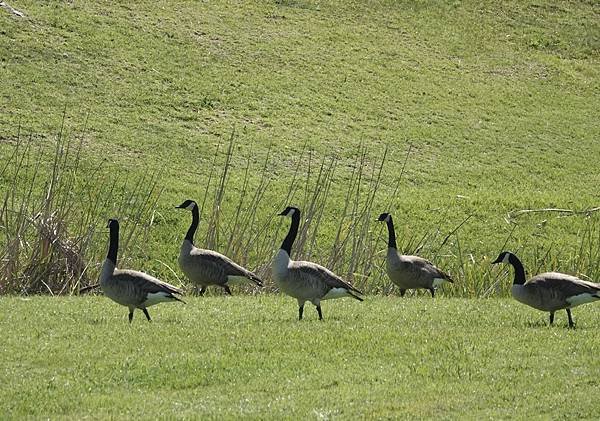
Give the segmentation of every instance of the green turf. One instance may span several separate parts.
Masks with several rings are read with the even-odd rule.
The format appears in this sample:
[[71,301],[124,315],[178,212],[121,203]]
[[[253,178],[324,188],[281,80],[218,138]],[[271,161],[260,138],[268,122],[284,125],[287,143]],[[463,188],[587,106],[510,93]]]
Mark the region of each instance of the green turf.
[[295,300],[277,295],[254,296],[187,298],[188,304],[163,304],[151,308],[152,324],[138,311],[131,326],[127,321],[127,310],[104,297],[67,298],[35,297],[28,298],[4,297],[0,300],[1,359],[0,364],[0,418],[103,419],[193,418],[204,419],[247,417],[259,419],[304,418],[443,418],[447,419],[516,418],[598,418],[600,411],[593,393],[599,387],[600,369],[597,363],[597,328],[600,323],[600,307],[592,305],[575,308],[576,330],[567,329],[565,312],[558,313],[555,327],[547,327],[547,315],[506,299],[454,299],[419,297],[368,297],[362,304],[353,300],[336,300],[323,303],[325,321],[319,322],[314,307],[307,305],[303,322],[298,322]]
[[[225,231],[238,203],[246,164],[250,164],[249,190],[258,188],[260,167],[272,147],[266,171],[271,181],[257,209],[257,219],[250,229],[257,232],[280,208],[297,162],[307,163],[307,156],[297,156],[306,142],[316,163],[328,156],[339,159],[315,246],[321,256],[329,252],[351,169],[359,157],[359,145],[367,148],[367,169],[375,168],[386,144],[390,147],[380,190],[374,201],[373,214],[393,210],[401,237],[419,239],[440,229],[441,234],[421,251],[461,278],[464,286],[485,275],[488,265],[512,232],[506,247],[525,255],[528,267],[583,272],[595,279],[600,273],[598,264],[582,263],[581,240],[590,220],[580,216],[541,213],[518,217],[516,230],[507,221],[508,211],[552,207],[582,210],[598,206],[597,187],[600,183],[599,94],[600,13],[596,2],[503,1],[316,1],[188,2],[140,1],[133,5],[111,2],[46,2],[13,0],[8,3],[25,13],[23,20],[0,11],[0,157],[5,158],[20,129],[22,138],[32,135],[37,144],[47,144],[60,129],[65,112],[65,135],[84,141],[83,169],[105,163],[96,183],[111,185],[115,179],[134,178],[159,170],[162,192],[146,242],[127,251],[138,266],[164,277],[172,274],[161,262],[174,267],[178,245],[189,221],[172,207],[188,197],[203,201],[212,158],[219,143],[224,143],[235,129],[236,143],[228,187],[222,206]],[[283,235],[273,223],[266,231],[274,251]],[[439,250],[441,239],[469,215],[474,216]],[[410,143],[412,148],[395,196],[396,183]],[[308,192],[300,188],[289,201],[297,205]],[[265,264],[247,250],[251,269]],[[73,199],[86,204],[87,192],[75,190]],[[100,228],[108,217],[123,216],[107,212],[97,217]],[[199,243],[205,238],[206,223],[200,224]],[[7,174],[0,181],[3,190],[11,183]],[[386,248],[383,233],[375,247]],[[370,230],[382,234],[382,226],[374,225]],[[301,176],[306,177],[307,165],[301,165]],[[106,240],[96,237],[99,250]],[[225,249],[223,240],[215,248]]]
[[[130,327],[125,309],[104,298],[0,297],[0,418],[258,418],[599,418],[597,347],[598,305],[583,306],[574,311],[577,330],[567,330],[565,312],[557,314],[557,327],[547,327],[547,315],[506,299],[451,299],[446,296],[501,296],[511,283],[488,265],[502,246],[518,251],[530,273],[548,269],[583,272],[599,281],[600,216],[545,213],[520,216],[516,228],[505,219],[511,210],[554,207],[581,210],[599,206],[597,188],[600,183],[599,97],[600,10],[594,1],[336,1],[284,0],[237,2],[50,2],[7,0],[27,17],[18,19],[0,8],[0,172],[0,195],[28,187],[5,168],[17,136],[50,151],[64,119],[64,137],[83,142],[80,171],[67,196],[76,209],[85,207],[98,193],[157,171],[162,192],[148,229],[122,253],[124,263],[175,283],[177,252],[190,216],[172,208],[187,197],[203,201],[212,159],[220,143],[219,164],[229,135],[235,130],[235,146],[227,189],[222,203],[223,225],[217,248],[223,252],[243,186],[243,176],[249,163],[249,190],[258,189],[262,165],[270,151],[266,172],[270,180],[249,231],[263,235],[272,250],[257,259],[251,247],[240,252],[251,269],[267,266],[286,229],[268,221],[281,207],[298,161],[302,181],[308,176],[308,155],[299,156],[305,142],[312,152],[311,183],[295,192],[289,202],[298,204],[314,190],[316,166],[324,158],[338,158],[312,258],[322,264],[330,251],[351,172],[365,147],[367,171],[376,168],[386,145],[390,147],[372,214],[393,210],[401,245],[441,230],[420,252],[448,269],[458,281],[432,300],[422,294],[405,298],[368,296],[364,303],[346,300],[323,303],[324,323],[308,305],[304,322],[298,322],[295,301],[274,295],[188,298],[188,305],[172,304],[151,307],[152,325],[138,312]],[[106,244],[106,233],[100,229],[110,216],[123,218],[123,236],[133,230],[127,220],[140,204],[119,187],[92,224],[99,231],[87,259],[93,280]],[[374,292],[387,282],[384,272],[375,270],[354,277],[361,283],[366,275]],[[379,266],[385,250],[384,226],[372,224]],[[441,240],[468,215],[474,216],[440,249]],[[0,214],[0,228],[6,229],[19,201]],[[197,239],[202,246],[208,223],[203,219]],[[19,243],[26,248],[37,244],[35,237]],[[40,176],[36,188],[39,192],[48,181]],[[397,181],[408,150],[406,169]],[[253,211],[246,200],[242,212]]]

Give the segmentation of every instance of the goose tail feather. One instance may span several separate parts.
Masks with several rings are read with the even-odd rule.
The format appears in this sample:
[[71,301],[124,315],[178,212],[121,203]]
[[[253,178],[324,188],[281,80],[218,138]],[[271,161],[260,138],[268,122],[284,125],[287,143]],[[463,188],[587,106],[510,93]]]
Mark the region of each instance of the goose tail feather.
[[350,291],[349,290],[347,294],[353,298],[357,300],[362,302],[363,300],[364,302],[364,299],[354,294]]
[[263,286],[263,281],[255,275],[252,275],[252,276],[248,278],[258,286],[261,287]]
[[187,304],[184,300],[174,295],[171,295],[172,298],[176,301],[180,302],[184,304]]

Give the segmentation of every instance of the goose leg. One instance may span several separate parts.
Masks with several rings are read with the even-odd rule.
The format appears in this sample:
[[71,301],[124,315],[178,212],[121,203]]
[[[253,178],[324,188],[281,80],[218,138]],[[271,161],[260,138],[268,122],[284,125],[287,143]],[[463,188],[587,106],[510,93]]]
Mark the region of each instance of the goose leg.
[[401,297],[405,297],[404,296],[406,292],[406,289],[400,289],[400,293]]
[[435,291],[434,288],[429,288],[429,290],[431,294],[432,298],[434,298]]
[[575,325],[572,318],[571,312],[569,308],[566,309],[566,310],[568,317],[569,327],[574,329]]
[[131,323],[133,319],[133,310],[130,310],[129,315],[128,313],[128,317],[129,323]]
[[554,312],[550,312],[550,325],[553,325],[554,319]]
[[149,322],[151,321],[151,318],[146,308],[143,308],[142,310],[146,317]]
[[226,293],[231,296],[232,294],[232,293],[228,285],[223,285],[223,287]]
[[201,288],[198,293],[199,293],[199,296],[203,296],[206,290],[206,287],[205,286],[201,287]]
[[316,306],[317,311],[319,316],[319,320],[323,320],[322,312],[320,304]]
[[305,301],[306,300],[298,299],[297,300],[299,308],[298,311],[299,319],[297,320],[302,320],[304,307]]

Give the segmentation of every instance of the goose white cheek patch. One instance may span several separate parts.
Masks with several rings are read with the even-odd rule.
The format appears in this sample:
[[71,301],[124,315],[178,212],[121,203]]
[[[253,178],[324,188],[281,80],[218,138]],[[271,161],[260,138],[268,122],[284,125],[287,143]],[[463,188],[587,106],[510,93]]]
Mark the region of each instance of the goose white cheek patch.
[[502,261],[503,263],[507,264],[509,263],[509,259],[510,255],[508,253],[506,254],[505,255]]
[[186,209],[191,211],[192,210],[196,207],[196,204],[194,203],[190,203],[186,208]]

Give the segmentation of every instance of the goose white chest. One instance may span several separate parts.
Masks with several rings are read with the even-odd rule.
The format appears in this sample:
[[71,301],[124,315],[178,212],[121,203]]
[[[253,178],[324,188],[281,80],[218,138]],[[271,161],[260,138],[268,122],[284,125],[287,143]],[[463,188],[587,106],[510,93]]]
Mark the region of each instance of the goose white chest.
[[524,287],[524,285],[520,284],[513,284],[511,288],[511,294],[513,298],[522,303],[528,305],[532,305],[531,301]]
[[283,282],[287,277],[289,264],[291,260],[290,257],[286,251],[281,248],[274,259],[272,269],[272,275],[276,282]]
[[105,260],[102,267],[100,277],[100,283],[103,288],[104,288],[109,279],[111,278],[116,268],[114,263],[109,259],[105,259]]

